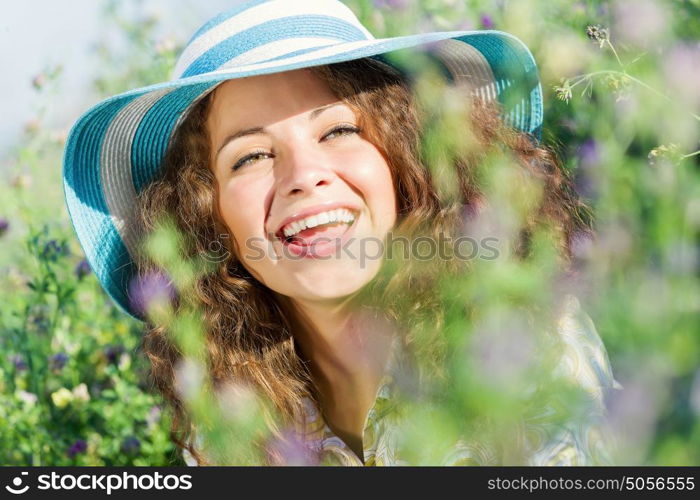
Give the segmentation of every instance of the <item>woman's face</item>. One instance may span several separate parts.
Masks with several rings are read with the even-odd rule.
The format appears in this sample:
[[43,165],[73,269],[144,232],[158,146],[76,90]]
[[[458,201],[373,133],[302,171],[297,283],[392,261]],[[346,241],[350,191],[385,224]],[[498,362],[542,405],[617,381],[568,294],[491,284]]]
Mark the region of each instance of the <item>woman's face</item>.
[[207,122],[211,148],[210,164],[218,182],[219,210],[235,241],[242,263],[259,281],[280,294],[305,302],[333,301],[352,295],[375,276],[381,264],[382,241],[396,222],[396,199],[390,170],[382,153],[359,132],[359,117],[333,94],[325,82],[308,70],[296,71],[232,80],[221,84],[214,93]]

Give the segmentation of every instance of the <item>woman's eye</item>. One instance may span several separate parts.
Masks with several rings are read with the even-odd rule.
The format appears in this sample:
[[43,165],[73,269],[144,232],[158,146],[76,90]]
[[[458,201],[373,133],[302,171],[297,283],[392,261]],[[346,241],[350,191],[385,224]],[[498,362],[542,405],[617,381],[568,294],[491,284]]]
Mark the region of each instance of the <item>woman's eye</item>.
[[241,167],[255,162],[260,159],[273,156],[271,153],[263,151],[257,151],[249,154],[243,157],[239,160],[233,165],[232,170],[236,170]]
[[354,126],[347,125],[343,125],[335,128],[330,131],[330,132],[323,136],[322,140],[328,139],[332,139],[336,137],[342,136],[359,133],[361,130]]

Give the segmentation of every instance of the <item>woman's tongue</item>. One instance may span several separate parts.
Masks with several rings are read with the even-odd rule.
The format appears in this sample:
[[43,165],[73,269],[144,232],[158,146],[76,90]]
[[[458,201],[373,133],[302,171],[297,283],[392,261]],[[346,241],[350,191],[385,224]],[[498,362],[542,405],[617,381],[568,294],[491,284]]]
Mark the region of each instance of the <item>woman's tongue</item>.
[[303,246],[309,246],[321,242],[328,242],[340,238],[344,234],[348,227],[348,224],[341,222],[334,222],[336,223],[318,225],[312,228],[305,229],[294,235],[290,239],[290,243],[291,243]]

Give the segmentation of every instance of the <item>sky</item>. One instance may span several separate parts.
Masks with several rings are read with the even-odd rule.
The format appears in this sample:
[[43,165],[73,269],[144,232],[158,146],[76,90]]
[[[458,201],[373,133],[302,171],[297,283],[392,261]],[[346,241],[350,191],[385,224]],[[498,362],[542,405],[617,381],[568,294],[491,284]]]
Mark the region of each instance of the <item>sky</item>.
[[[67,97],[50,102],[48,125],[63,126],[72,124],[78,116],[96,102],[91,101],[88,87],[96,73],[96,57],[91,55],[90,46],[100,38],[100,12],[107,0],[33,0],[20,2],[5,2],[0,20],[0,60],[5,77],[0,80],[0,95],[2,99],[2,119],[0,123],[0,160],[7,161],[25,126],[37,113],[40,101],[31,84],[33,77],[47,68],[60,64],[64,67],[58,95]],[[146,10],[159,16],[169,31],[163,35],[173,34],[177,39],[187,39],[202,24],[212,16],[237,4],[242,0],[141,0]]]

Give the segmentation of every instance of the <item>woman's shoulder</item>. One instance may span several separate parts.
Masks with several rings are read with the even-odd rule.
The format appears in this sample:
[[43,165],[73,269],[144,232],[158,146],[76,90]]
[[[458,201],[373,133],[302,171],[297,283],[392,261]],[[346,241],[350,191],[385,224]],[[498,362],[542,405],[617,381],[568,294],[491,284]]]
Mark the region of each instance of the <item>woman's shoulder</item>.
[[556,327],[559,339],[562,343],[562,355],[557,368],[557,374],[573,381],[585,390],[603,407],[605,398],[611,389],[621,389],[620,385],[614,378],[612,368],[606,348],[590,316],[584,311],[578,298],[570,293],[563,297],[561,312],[558,317]]
[[584,310],[578,298],[571,294],[564,296],[556,327],[557,337],[562,347],[554,375],[562,378],[581,388],[589,397],[589,403],[572,414],[570,420],[555,429],[553,434],[546,433],[549,439],[542,439],[534,449],[529,465],[591,465],[612,464],[611,453],[616,447],[614,438],[606,424],[607,415],[606,402],[612,390],[623,388],[615,379],[606,348],[591,318]]

